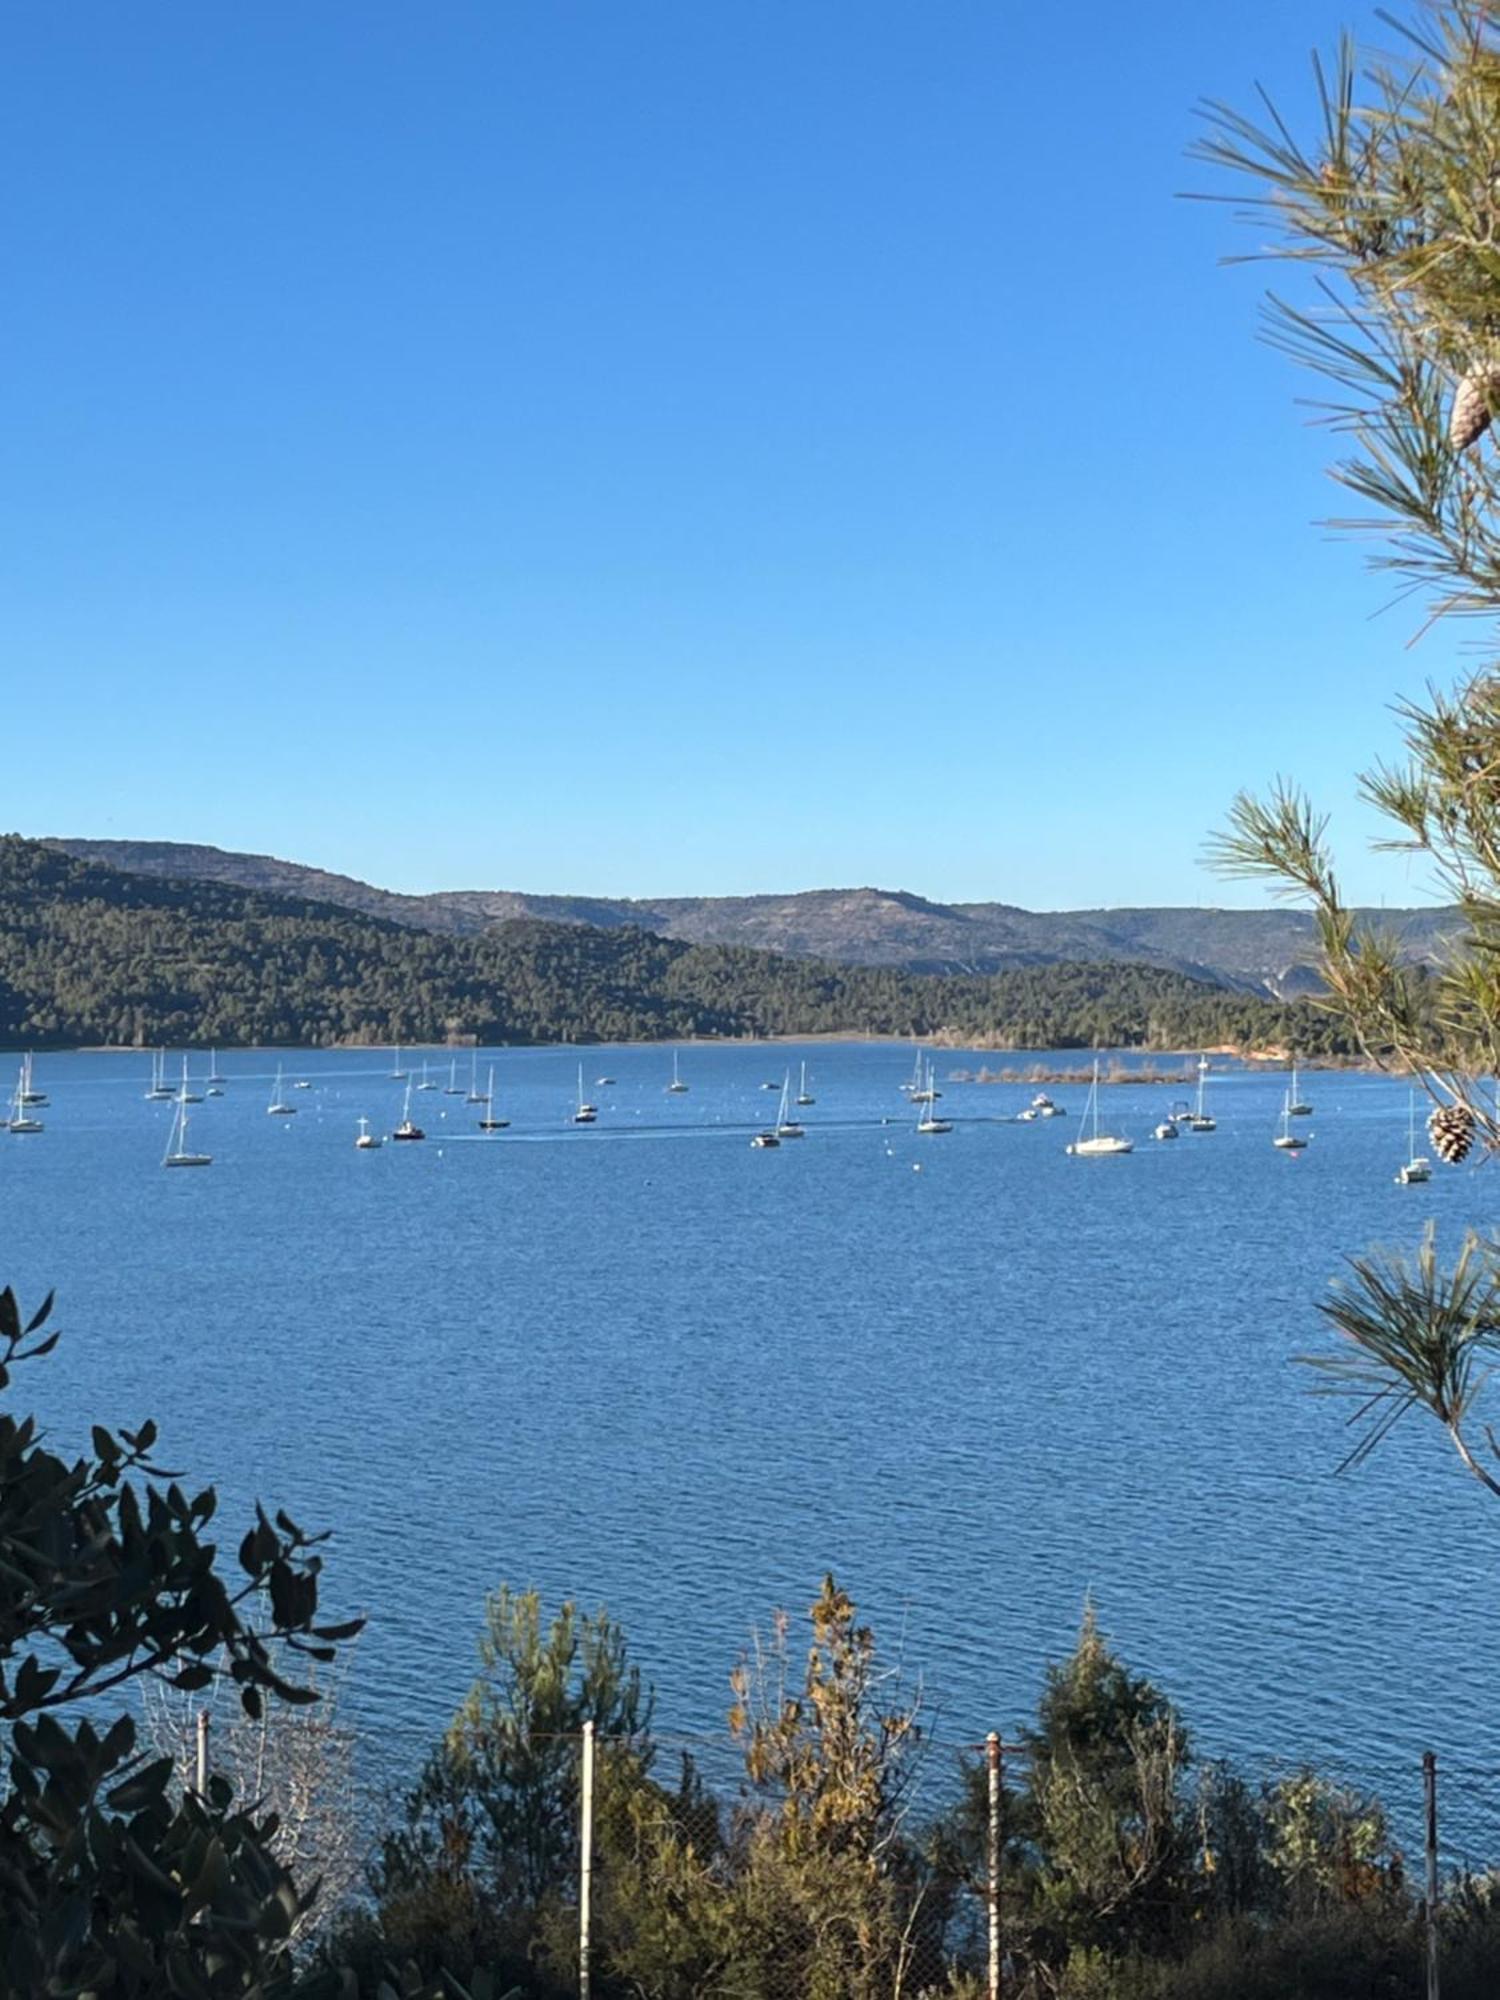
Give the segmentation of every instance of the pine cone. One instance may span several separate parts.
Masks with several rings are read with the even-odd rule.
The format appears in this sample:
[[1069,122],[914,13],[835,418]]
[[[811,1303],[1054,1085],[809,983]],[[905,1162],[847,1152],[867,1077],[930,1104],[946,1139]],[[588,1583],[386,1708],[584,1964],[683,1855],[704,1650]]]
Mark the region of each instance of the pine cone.
[[1492,419],[1492,404],[1500,394],[1500,372],[1492,364],[1471,367],[1459,382],[1451,405],[1447,439],[1454,450],[1464,451],[1474,444],[1490,426]]
[[1427,1122],[1427,1131],[1434,1151],[1441,1160],[1450,1165],[1460,1164],[1470,1151],[1475,1123],[1473,1114],[1465,1105],[1455,1104],[1434,1109]]

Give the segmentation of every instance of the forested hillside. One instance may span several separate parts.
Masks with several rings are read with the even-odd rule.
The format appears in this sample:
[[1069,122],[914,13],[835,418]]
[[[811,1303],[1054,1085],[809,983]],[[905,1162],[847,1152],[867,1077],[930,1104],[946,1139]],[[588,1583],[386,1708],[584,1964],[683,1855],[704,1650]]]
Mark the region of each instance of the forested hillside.
[[443,936],[363,916],[345,908],[202,882],[126,874],[73,859],[43,843],[0,838],[0,1039],[37,1046],[85,1043],[327,1044],[353,1040],[418,1042],[470,1036],[510,1043],[820,1033],[933,1035],[985,1046],[1186,1046],[1288,1042],[1308,1054],[1343,1048],[1327,1020],[1305,1003],[1288,1008],[1152,966],[1097,964],[1031,966],[990,976],[949,977],[834,964],[723,945],[692,946],[631,928],[608,930],[519,919],[469,937]]

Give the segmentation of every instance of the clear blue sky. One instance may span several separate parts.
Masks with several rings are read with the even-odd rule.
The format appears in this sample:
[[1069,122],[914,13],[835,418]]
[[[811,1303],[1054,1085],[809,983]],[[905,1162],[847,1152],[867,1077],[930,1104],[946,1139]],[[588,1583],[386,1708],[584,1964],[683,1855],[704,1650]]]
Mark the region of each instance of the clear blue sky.
[[1296,397],[1310,386],[1254,338],[1263,269],[1220,270],[1217,257],[1252,245],[1227,211],[1174,198],[1206,177],[1183,158],[1200,95],[1248,100],[1255,79],[1305,107],[1308,49],[1374,10],[1313,0],[1150,5],[658,0],[262,0],[245,8],[77,0],[10,14],[0,144],[0,645],[8,720],[2,823],[25,832],[193,840],[280,853],[404,888],[497,886],[622,894],[719,893],[863,883],[1034,905],[1261,900],[1204,875],[1197,856],[1236,786],[1292,772],[1335,809],[1353,890],[1395,902],[1421,893],[1403,865],[1364,861],[1350,772],[1394,741],[1386,704],[1460,658],[1446,635],[1407,651],[1416,616],[1315,522],[1338,503]]

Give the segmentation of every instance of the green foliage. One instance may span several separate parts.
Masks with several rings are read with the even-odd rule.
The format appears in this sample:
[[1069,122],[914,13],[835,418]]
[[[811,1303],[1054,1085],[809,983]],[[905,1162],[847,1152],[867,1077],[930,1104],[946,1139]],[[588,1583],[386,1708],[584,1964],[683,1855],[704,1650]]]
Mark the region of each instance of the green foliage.
[[75,860],[36,842],[0,837],[0,1042],[31,1046],[66,1044],[421,1042],[458,1035],[505,1043],[842,1033],[921,1036],[1016,1047],[1292,1045],[1308,1054],[1339,1051],[1339,1038],[1312,1006],[1278,1004],[1155,967],[1118,964],[1025,967],[987,977],[959,977],[822,963],[736,947],[687,945],[629,927],[607,930],[518,919],[470,937],[409,929],[349,910],[207,882],[128,875]]
[[[175,1795],[169,1760],[141,1758],[131,1716],[102,1717],[103,1698],[149,1676],[190,1691],[227,1671],[248,1714],[259,1714],[266,1695],[293,1703],[310,1697],[278,1664],[288,1648],[324,1660],[357,1626],[319,1623],[316,1544],[286,1516],[259,1513],[239,1549],[240,1577],[226,1583],[205,1533],[217,1510],[211,1488],[190,1497],[153,1463],[154,1425],[117,1432],[95,1425],[90,1454],[68,1462],[43,1446],[35,1419],[0,1405],[0,1741],[9,1755],[9,1783],[0,1802],[0,1996],[181,1994],[188,2000],[269,1993],[291,1975],[286,1940],[313,1887],[296,1885],[272,1857],[273,1822],[235,1808],[227,1785],[214,1783],[207,1798]],[[9,1289],[0,1293],[0,1395],[9,1390],[15,1370],[51,1352],[50,1299],[26,1320]]]
[[570,1906],[578,1874],[580,1741],[584,1722],[593,1722],[601,1738],[598,1783],[606,1801],[644,1782],[650,1759],[650,1697],[628,1660],[622,1634],[604,1612],[581,1616],[570,1602],[544,1627],[539,1594],[501,1588],[489,1599],[480,1647],[482,1673],[405,1803],[402,1823],[384,1838],[373,1884],[382,1934],[401,1958],[470,1978],[481,1971],[520,1967],[540,1953],[559,1987],[565,1986],[575,1944],[563,1911]]

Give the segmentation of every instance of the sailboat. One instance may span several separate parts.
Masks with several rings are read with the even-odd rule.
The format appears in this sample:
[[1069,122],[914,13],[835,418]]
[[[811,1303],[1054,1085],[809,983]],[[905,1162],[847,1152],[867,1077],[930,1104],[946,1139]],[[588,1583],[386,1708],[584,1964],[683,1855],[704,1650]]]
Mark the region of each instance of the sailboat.
[[188,1127],[188,1104],[199,1100],[187,1094],[184,1070],[184,1086],[177,1098],[172,1128],[162,1163],[164,1167],[206,1167],[212,1165],[212,1155],[190,1150],[187,1143]]
[[1294,1057],[1291,1067],[1291,1079],[1287,1109],[1290,1117],[1311,1116],[1313,1108],[1310,1103],[1304,1101],[1299,1097],[1298,1086],[1298,1066]]
[[200,1094],[191,1093],[189,1089],[188,1064],[188,1058],[185,1052],[182,1058],[181,1084],[177,1095],[178,1104],[189,1103],[195,1104],[203,1102]]
[[924,1058],[920,1043],[915,1048],[912,1076],[899,1086],[901,1092],[909,1097],[922,1088]]
[[[390,1135],[394,1138],[426,1138],[426,1132],[417,1124],[412,1124],[412,1079],[409,1075],[406,1079],[406,1101],[402,1107],[402,1121]],[[423,1087],[418,1084],[418,1090]]]
[[279,1063],[270,1102],[267,1107],[267,1115],[286,1116],[296,1115],[296,1107],[285,1102],[283,1095],[282,1069]]
[[1087,1129],[1091,1121],[1091,1130],[1067,1147],[1068,1154],[1084,1157],[1101,1157],[1126,1154],[1133,1152],[1133,1143],[1125,1138],[1101,1133],[1099,1129],[1099,1061],[1097,1055],[1094,1060],[1092,1080],[1084,1114],[1084,1124]]
[[164,1050],[154,1050],[152,1060],[152,1075],[151,1084],[145,1096],[148,1101],[164,1101],[172,1097],[172,1092],[166,1087],[164,1079]]
[[425,1132],[412,1121],[411,1110],[412,1082],[407,1078],[402,1120],[391,1135],[394,1141],[420,1141],[425,1139]]
[[401,1066],[401,1048],[398,1042],[393,1048],[393,1067],[390,1075],[393,1080],[406,1080],[407,1073]]
[[492,1065],[488,1073],[487,1093],[479,1101],[486,1105],[485,1114],[478,1122],[480,1131],[497,1131],[507,1128],[510,1121],[503,1118],[496,1117],[494,1105],[494,1070]]
[[582,1125],[596,1122],[597,1108],[584,1099],[583,1068],[580,1062],[578,1069],[577,1107],[573,1115],[573,1123]]
[[13,1094],[9,1129],[12,1134],[19,1135],[40,1134],[44,1129],[43,1122],[30,1115],[23,1098],[23,1088],[26,1074],[24,1062]]
[[448,1085],[444,1087],[444,1094],[455,1096],[460,1096],[464,1094],[456,1079],[456,1058],[451,1058],[450,1063],[450,1075]]
[[23,1106],[46,1106],[49,1101],[46,1094],[35,1089],[33,1074],[33,1055],[28,1051],[23,1059],[22,1072],[22,1080],[19,1101]]
[[422,1061],[420,1077],[416,1087],[419,1091],[427,1092],[436,1090],[438,1086],[428,1078],[428,1065],[425,1056]]
[[910,1102],[916,1104],[931,1104],[936,1102],[943,1093],[936,1087],[934,1067],[930,1060],[924,1064],[919,1056],[919,1066],[915,1081],[908,1089],[907,1094]]
[[750,1145],[756,1149],[772,1149],[780,1147],[783,1127],[788,1119],[787,1095],[789,1083],[784,1078],[781,1090],[781,1096],[776,1125],[758,1132],[751,1138]]
[[1432,1168],[1427,1156],[1417,1154],[1415,1138],[1415,1093],[1413,1088],[1409,1093],[1409,1133],[1408,1160],[1398,1171],[1394,1178],[1398,1185],[1409,1185],[1429,1182],[1432,1177]]
[[941,1135],[950,1133],[954,1130],[952,1121],[937,1114],[930,1102],[923,1106],[915,1128],[918,1135]]
[[666,1087],[666,1091],[670,1094],[685,1094],[690,1087],[680,1079],[678,1053],[674,1048],[673,1057],[673,1073],[672,1080]]
[[358,1120],[358,1135],[354,1143],[358,1150],[371,1150],[381,1148],[383,1140],[369,1131],[369,1119],[362,1115]]
[[807,1083],[807,1065],[805,1060],[801,1063],[800,1084],[799,1093],[795,1101],[798,1106],[808,1106],[815,1103],[815,1098],[809,1093]]
[[1208,1057],[1200,1054],[1198,1066],[1198,1086],[1195,1110],[1186,1122],[1189,1130],[1195,1133],[1211,1132],[1216,1130],[1216,1121],[1206,1113],[1205,1102],[1206,1081],[1209,1070]]
[[222,1088],[227,1079],[218,1071],[216,1048],[210,1050],[209,1074],[206,1080],[209,1095],[222,1095]]
[[802,1139],[805,1135],[805,1130],[801,1123],[792,1117],[789,1109],[790,1089],[790,1075],[789,1070],[784,1077],[777,1123],[775,1129],[777,1137],[782,1140]]
[[1291,1094],[1289,1090],[1285,1095],[1281,1117],[1281,1129],[1273,1140],[1273,1145],[1279,1149],[1289,1151],[1299,1151],[1305,1148],[1309,1142],[1307,1138],[1290,1130],[1289,1122],[1292,1115],[1291,1104]]
[[477,1089],[477,1044],[471,1047],[471,1071],[466,1102],[470,1104],[485,1104],[489,1100]]

